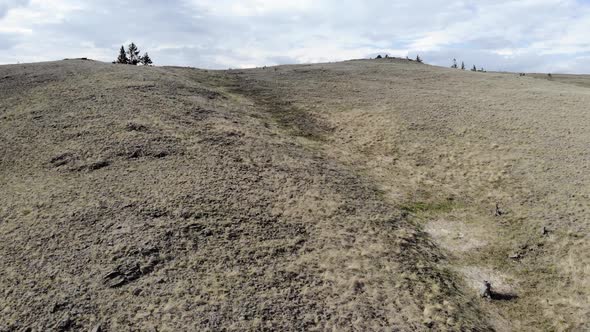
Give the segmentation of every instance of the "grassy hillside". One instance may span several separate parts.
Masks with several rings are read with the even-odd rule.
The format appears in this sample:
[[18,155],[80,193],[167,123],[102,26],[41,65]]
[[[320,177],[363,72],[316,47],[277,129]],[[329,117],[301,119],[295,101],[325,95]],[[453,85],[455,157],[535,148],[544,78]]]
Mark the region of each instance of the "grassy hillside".
[[[484,311],[491,315],[491,322],[497,330],[585,330],[590,311],[589,293],[588,199],[590,192],[590,176],[586,171],[589,160],[590,90],[579,85],[563,84],[562,74],[549,81],[509,74],[477,73],[426,66],[404,61],[383,59],[378,61],[354,61],[337,64],[283,67],[276,71],[252,70],[238,74],[247,77],[250,86],[266,86],[265,93],[328,123],[332,130],[323,149],[326,153],[375,183],[386,201],[408,212],[450,257],[453,268],[475,292],[482,280],[490,280],[497,292],[497,301],[483,302]],[[501,216],[494,216],[497,203],[501,212]],[[577,83],[585,81],[578,75]]]
[[[99,323],[103,331],[143,330],[151,328],[159,331],[196,330],[574,330],[584,329],[589,310],[587,218],[590,177],[584,170],[588,163],[590,89],[510,74],[475,73],[437,68],[401,60],[385,59],[247,70],[213,71],[166,67],[137,67],[76,60],[0,67],[0,330],[88,330]],[[477,298],[482,280],[491,280],[495,296],[490,301]],[[496,202],[503,215],[494,216]]]
[[536,78],[549,80],[554,82],[558,82],[568,84],[570,84],[583,87],[590,88],[590,75],[584,75],[562,74],[550,74],[552,75],[544,74],[526,74],[529,76]]

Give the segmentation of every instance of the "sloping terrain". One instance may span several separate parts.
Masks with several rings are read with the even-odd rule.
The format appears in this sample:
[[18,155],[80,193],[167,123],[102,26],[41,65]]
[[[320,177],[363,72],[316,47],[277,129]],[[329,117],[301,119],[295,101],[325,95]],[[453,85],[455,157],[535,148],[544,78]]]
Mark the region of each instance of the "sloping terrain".
[[[1,67],[1,113],[0,278],[1,330],[11,331],[29,327],[32,331],[89,329],[99,323],[103,331],[146,330],[239,330],[396,329],[400,330],[453,329],[486,329],[485,318],[469,294],[463,294],[450,271],[443,265],[444,255],[415,225],[404,219],[400,210],[384,202],[374,186],[317,148],[317,140],[291,135],[286,123],[276,124],[269,106],[217,87],[234,80],[224,73],[174,68],[144,68],[77,61]],[[317,130],[326,126],[309,118],[304,125]]]
[[485,279],[492,282],[496,300],[482,302],[484,311],[493,317],[490,321],[497,330],[574,330],[587,330],[590,313],[590,245],[588,241],[590,182],[590,110],[590,77],[581,75],[553,75],[549,81],[546,75],[520,77],[516,74],[478,73],[427,66],[396,59],[383,59],[375,61],[352,61],[343,63],[280,67],[276,70],[251,70],[238,74],[247,78],[249,86],[266,87],[263,93],[327,122],[333,129],[324,146],[324,152],[369,179],[383,192],[384,200],[408,212],[449,255],[453,268],[475,292]]
[[[590,88],[511,74],[474,73],[438,68],[395,59],[327,64],[290,66],[238,71],[208,71],[185,68],[124,66],[77,60],[0,67],[0,331],[89,330],[98,325],[102,331],[153,330],[399,330],[403,331],[584,330],[589,313],[588,174],[590,123]],[[484,279],[493,282],[493,300],[478,299],[478,288]]]

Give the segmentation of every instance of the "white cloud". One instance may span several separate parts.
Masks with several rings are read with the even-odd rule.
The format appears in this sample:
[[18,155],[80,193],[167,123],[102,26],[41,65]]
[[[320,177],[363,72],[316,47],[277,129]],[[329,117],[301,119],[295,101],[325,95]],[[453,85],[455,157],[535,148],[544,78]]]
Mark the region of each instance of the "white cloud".
[[279,12],[295,12],[309,10],[313,7],[314,1],[308,0],[285,0],[281,1],[271,0],[244,0],[240,1],[224,0],[213,1],[203,0],[193,0],[188,2],[188,3],[200,8],[206,8],[211,14],[221,16],[242,16],[246,17],[251,16],[259,16]]
[[573,0],[492,0],[469,1],[453,0],[427,0],[419,2],[380,0],[367,1],[353,0],[176,0],[164,2],[153,0],[138,0],[131,6],[115,0],[91,0],[85,1],[63,0],[0,0],[0,63],[47,60],[78,56],[94,57],[106,61],[113,60],[120,46],[132,40],[148,51],[157,64],[184,65],[215,68],[271,65],[276,63],[330,61],[364,57],[379,53],[400,56],[420,54],[427,62],[447,66],[453,58],[488,68],[524,71],[534,70],[590,72],[590,66],[580,59],[590,56],[590,3]]

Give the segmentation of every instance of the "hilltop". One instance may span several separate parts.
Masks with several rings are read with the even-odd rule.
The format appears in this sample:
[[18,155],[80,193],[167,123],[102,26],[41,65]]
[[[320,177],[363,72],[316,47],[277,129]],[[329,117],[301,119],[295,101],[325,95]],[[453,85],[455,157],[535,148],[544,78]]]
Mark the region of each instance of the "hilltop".
[[[0,330],[89,330],[98,324],[102,331],[145,330],[439,330],[578,330],[586,328],[590,307],[588,223],[590,114],[590,91],[578,76],[573,84],[555,74],[553,80],[498,73],[478,73],[434,67],[396,58],[225,71],[170,67],[138,67],[77,60],[0,67]],[[493,300],[480,299],[477,292],[483,280],[491,281]]]

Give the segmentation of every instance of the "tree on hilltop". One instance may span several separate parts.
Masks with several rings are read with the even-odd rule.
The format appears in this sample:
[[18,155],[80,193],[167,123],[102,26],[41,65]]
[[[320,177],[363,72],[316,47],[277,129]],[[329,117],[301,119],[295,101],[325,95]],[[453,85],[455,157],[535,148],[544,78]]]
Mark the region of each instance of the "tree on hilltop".
[[124,46],[121,46],[120,52],[118,57],[116,61],[116,63],[121,64],[127,64],[129,63]]
[[465,70],[465,68],[466,70],[465,65],[463,61],[461,64],[461,70]]
[[146,65],[151,65],[153,63],[147,52],[140,58],[142,64],[148,66]]
[[423,61],[419,56],[418,54],[416,57],[416,61],[419,63],[423,63]]
[[132,42],[128,47],[127,54],[128,54],[129,64],[136,65],[140,62],[140,55],[139,57],[140,52],[137,46]]
[[452,63],[451,68],[456,69],[458,68],[457,61],[454,57],[453,61],[453,65]]
[[149,65],[153,63],[152,59],[149,56],[147,52],[142,56],[140,56],[140,51],[136,44],[133,41],[128,47],[126,51],[124,46],[121,46],[118,58],[112,63],[123,64],[137,65],[140,63],[144,65]]

